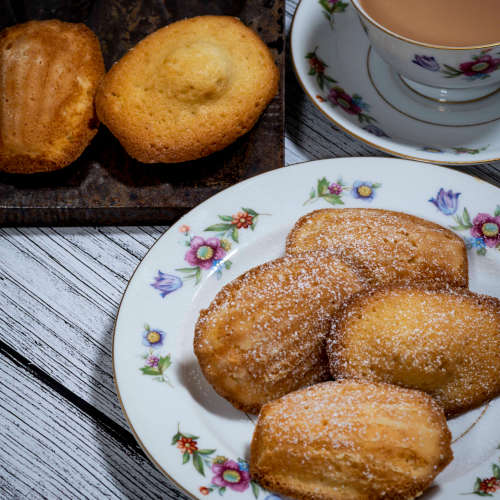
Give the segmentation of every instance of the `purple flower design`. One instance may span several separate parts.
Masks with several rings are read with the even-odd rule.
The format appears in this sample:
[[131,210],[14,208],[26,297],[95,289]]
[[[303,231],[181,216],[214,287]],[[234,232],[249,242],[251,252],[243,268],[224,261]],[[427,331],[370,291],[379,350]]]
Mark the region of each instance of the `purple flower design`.
[[380,186],[371,182],[363,181],[354,181],[352,189],[352,194],[354,198],[369,200],[373,199],[375,195],[375,189]]
[[433,56],[418,55],[414,55],[414,60],[413,58],[412,62],[430,71],[438,71],[440,70],[440,66]]
[[437,197],[427,200],[432,203],[437,207],[439,211],[446,215],[452,215],[456,213],[458,206],[458,198],[461,193],[455,193],[451,190],[446,191],[441,187],[436,196]]
[[500,244],[500,216],[493,216],[486,213],[479,213],[473,220],[470,232],[473,237],[482,239],[487,247],[493,248]]
[[343,188],[340,184],[336,183],[333,183],[328,186],[328,191],[332,194],[339,195],[342,193],[343,189]]
[[203,237],[196,236],[191,239],[189,250],[185,253],[185,259],[191,266],[198,266],[203,269],[209,269],[215,260],[221,260],[226,255],[226,251],[222,248],[220,240],[216,237],[212,237],[205,240]]
[[160,291],[161,298],[163,298],[168,294],[180,288],[183,284],[182,279],[174,275],[165,273],[158,271],[158,275],[154,278],[155,282],[151,284],[152,287]]
[[215,474],[212,479],[212,484],[219,487],[228,487],[238,492],[243,492],[248,488],[250,481],[250,473],[233,460],[227,460],[222,463],[213,463],[212,468],[212,472]]
[[164,332],[146,327],[142,335],[142,344],[146,346],[151,348],[156,349],[162,346],[166,335]]

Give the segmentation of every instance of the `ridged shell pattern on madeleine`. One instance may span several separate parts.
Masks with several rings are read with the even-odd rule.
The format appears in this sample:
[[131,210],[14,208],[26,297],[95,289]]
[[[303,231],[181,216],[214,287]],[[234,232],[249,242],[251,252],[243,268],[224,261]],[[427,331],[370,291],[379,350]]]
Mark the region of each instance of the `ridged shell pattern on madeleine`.
[[346,302],[333,324],[327,348],[333,377],[365,379],[390,383],[425,391],[436,399],[450,416],[477,406],[500,393],[500,300],[461,289],[453,290],[431,290],[415,287],[393,287],[358,294]]
[[236,18],[224,16],[200,16],[176,22],[158,30],[146,37],[117,62],[106,76],[97,96],[96,105],[99,117],[117,138],[131,156],[144,163],[160,162],[175,163],[203,157],[226,147],[251,128],[277,91],[279,76],[270,51],[259,37]]
[[287,254],[296,254],[300,252],[330,248],[343,257],[348,259],[364,271],[374,287],[382,284],[426,282],[428,286],[446,286],[463,287],[468,285],[468,266],[466,248],[462,239],[451,231],[435,223],[404,213],[378,209],[348,208],[344,209],[323,209],[312,212],[300,218],[288,235],[286,248]]
[[298,256],[283,257],[253,268],[223,287],[207,309],[201,311],[195,330],[194,349],[204,375],[218,393],[232,403],[237,408],[248,412],[257,413],[263,404],[298,388],[328,379],[329,375],[325,347],[325,339],[330,329],[332,315],[345,299],[362,288],[364,283],[355,269],[326,252],[312,252]]
[[294,392],[267,404],[261,410],[251,443],[250,464],[251,477],[265,488],[296,499],[319,500],[338,500],[411,499],[419,495],[430,485],[434,478],[452,459],[451,438],[443,411],[432,398],[421,392],[379,383],[348,381],[327,382]]
[[50,20],[46,21],[32,21],[4,29],[0,35],[0,170],[13,173],[30,173],[55,170],[67,166],[78,158],[97,132],[98,123],[94,108],[94,97],[99,83],[104,73],[104,65],[99,42],[93,32],[84,25]]

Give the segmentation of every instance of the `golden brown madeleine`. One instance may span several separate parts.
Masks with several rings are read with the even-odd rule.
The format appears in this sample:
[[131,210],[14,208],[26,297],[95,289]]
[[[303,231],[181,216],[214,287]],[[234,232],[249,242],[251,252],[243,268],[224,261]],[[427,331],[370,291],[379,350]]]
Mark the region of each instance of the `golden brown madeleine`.
[[56,170],[67,166],[79,157],[97,132],[98,124],[94,109],[94,98],[97,87],[105,71],[99,41],[91,30],[84,25],[49,20],[45,21],[33,21],[7,28],[0,33],[0,170],[13,173],[32,173]]
[[405,213],[376,209],[349,208],[351,209],[323,209],[312,212],[299,219],[287,238],[287,254],[294,254],[306,251],[332,248],[341,256],[349,259],[357,266],[362,268],[373,285],[390,284],[397,281],[406,283],[425,282],[433,286],[441,287],[445,286],[464,287],[468,285],[468,264],[465,244],[462,239],[451,231],[437,224]]
[[347,301],[334,322],[328,344],[331,371],[334,377],[357,378],[386,382],[425,391],[434,397],[444,408],[448,416],[456,414],[477,406],[500,393],[500,300],[463,290],[430,290],[414,287],[393,287],[358,294]]
[[312,252],[298,256],[283,257],[256,267],[248,271],[228,284],[220,291],[207,309],[201,311],[195,330],[194,349],[204,375],[218,393],[232,403],[236,408],[256,414],[263,404],[296,389],[330,378],[325,349],[325,340],[330,328],[332,314],[347,297],[361,289],[364,284],[356,270],[327,252]]
[[250,471],[252,478],[266,488],[297,499],[318,500],[372,500],[381,498],[402,500],[415,498],[429,486],[434,478],[452,459],[451,438],[442,409],[428,396],[422,392],[379,383],[343,381],[339,382],[327,382],[294,392],[267,404],[261,410],[251,444]]
[[155,162],[174,163],[201,158],[226,147],[251,128],[277,91],[279,75],[269,50],[259,37],[236,18],[223,16],[201,16],[176,22],[158,30],[145,38],[124,56],[107,74],[97,95],[96,104],[98,115],[131,156],[142,162],[149,163]]

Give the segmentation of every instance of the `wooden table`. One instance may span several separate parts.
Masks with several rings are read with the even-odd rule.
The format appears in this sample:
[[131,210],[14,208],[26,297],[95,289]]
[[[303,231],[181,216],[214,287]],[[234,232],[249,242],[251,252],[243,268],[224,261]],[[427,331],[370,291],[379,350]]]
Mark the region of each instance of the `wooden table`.
[[[80,228],[16,228],[0,229],[0,443],[0,498],[98,498],[175,498],[183,496],[149,461],[134,440],[123,417],[112,380],[111,345],[113,324],[121,296],[133,271],[148,249],[167,227],[84,227]],[[288,59],[286,81],[286,164],[322,158],[353,156],[385,156],[379,152],[341,132],[321,115],[300,90]],[[500,163],[458,168],[500,186]],[[286,19],[288,31],[297,0],[288,0]]]

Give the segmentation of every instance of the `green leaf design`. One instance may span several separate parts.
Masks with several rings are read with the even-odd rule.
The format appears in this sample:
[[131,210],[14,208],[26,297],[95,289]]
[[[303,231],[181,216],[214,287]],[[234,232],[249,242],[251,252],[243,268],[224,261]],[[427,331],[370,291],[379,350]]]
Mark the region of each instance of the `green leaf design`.
[[149,325],[150,324],[145,323],[144,325],[144,329],[147,331],[150,331],[151,329]]
[[[495,216],[500,216],[500,205],[497,205],[494,212],[494,216],[497,217]],[[500,449],[500,446],[499,447]]]
[[198,267],[191,267],[187,268],[178,268],[174,269],[177,271],[184,272],[195,272],[197,268]]
[[338,204],[343,205],[344,203],[340,197],[339,195],[333,194],[327,194],[322,196],[322,198],[326,200],[329,203],[333,205],[337,205]]
[[220,493],[218,494],[222,496],[226,490],[226,487],[221,487],[222,488],[219,488],[218,492]]
[[218,223],[210,226],[204,229],[204,231],[226,231],[230,229],[234,226],[231,224]]
[[167,369],[168,369],[171,364],[170,354],[164,357],[160,357],[160,360],[158,364],[158,368],[162,375]]
[[258,498],[260,490],[258,485],[255,481],[251,480],[250,482],[253,494],[256,499]]
[[474,484],[473,491],[474,492],[479,492],[479,488],[481,483],[481,479],[478,477],[477,477]]
[[220,215],[218,215],[219,218],[224,221],[231,222],[232,222],[232,216]]
[[239,242],[238,237],[238,230],[236,226],[233,226],[232,233],[231,231],[231,236],[234,241],[238,243]]
[[188,452],[185,452],[183,455],[182,465],[183,464],[184,464],[188,462],[190,456]]
[[496,479],[500,479],[500,468],[497,464],[493,464],[492,466],[493,474]]
[[380,183],[373,183],[372,186],[373,189],[376,189],[381,187],[383,185]]
[[321,196],[327,193],[328,189],[329,183],[325,177],[322,177],[324,178],[318,180],[317,186],[317,190],[318,196]]
[[224,262],[224,267],[229,270],[231,268],[232,264],[232,262],[228,260]]
[[316,192],[314,188],[312,188],[310,192],[309,199],[311,199],[315,198],[316,194]]
[[198,267],[196,268],[195,279],[195,284],[198,284],[201,280],[202,272],[200,267]]
[[182,437],[180,433],[179,432],[175,434],[172,439],[171,445],[175,445],[180,439]]
[[143,367],[139,369],[141,370],[143,374],[148,375],[160,375],[161,373],[159,369],[154,367]]
[[202,455],[209,455],[215,452],[217,450],[215,449],[200,449],[196,452]]
[[472,225],[469,213],[467,209],[467,208],[464,207],[463,214],[463,219],[466,225],[468,225],[468,227],[472,227]]
[[199,438],[199,436],[196,436],[191,434],[185,433],[181,433],[182,437],[189,438],[194,440],[198,440]]
[[203,461],[198,453],[199,452],[194,452],[192,456],[193,458],[193,464],[195,468],[200,474],[204,476],[205,475]]
[[255,217],[256,216],[259,214],[254,210],[250,208],[246,208],[242,207],[242,210]]

